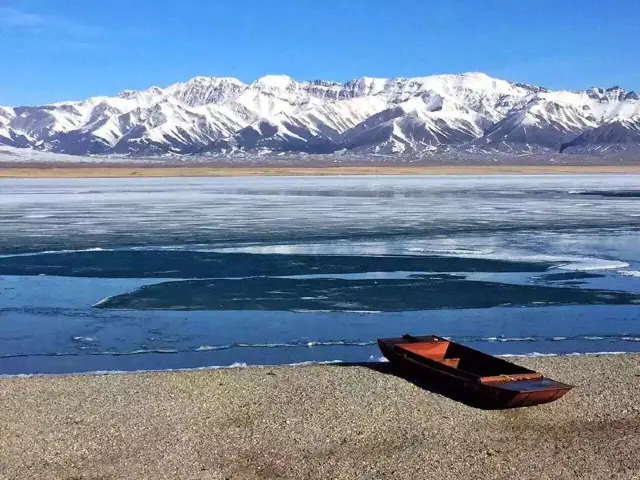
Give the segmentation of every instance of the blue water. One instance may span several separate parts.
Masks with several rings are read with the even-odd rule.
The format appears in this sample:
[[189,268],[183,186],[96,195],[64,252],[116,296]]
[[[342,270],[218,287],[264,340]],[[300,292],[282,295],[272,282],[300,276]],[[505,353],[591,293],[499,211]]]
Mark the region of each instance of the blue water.
[[640,176],[607,176],[376,177],[152,179],[0,180],[0,375],[192,368],[238,364],[285,364],[302,362],[379,360],[376,337],[428,333],[448,336],[493,354],[541,354],[640,351]]

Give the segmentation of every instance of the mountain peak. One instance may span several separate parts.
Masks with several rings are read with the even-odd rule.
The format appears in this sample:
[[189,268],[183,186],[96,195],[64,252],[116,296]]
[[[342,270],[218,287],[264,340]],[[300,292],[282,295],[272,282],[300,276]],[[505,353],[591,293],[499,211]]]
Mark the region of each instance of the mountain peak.
[[258,85],[262,87],[266,87],[270,89],[283,90],[287,88],[294,81],[291,77],[287,75],[282,75],[270,74],[262,77],[256,80],[252,85]]
[[186,82],[175,84],[176,85],[185,84],[192,85],[215,84],[221,84],[225,83],[234,84],[245,85],[240,80],[234,77],[226,77],[204,76],[197,76],[192,78]]
[[199,76],[191,79],[186,82],[175,83],[164,90],[167,94],[191,107],[198,107],[210,104],[218,104],[233,99],[246,89],[246,85],[235,77],[213,77]]
[[458,74],[458,76],[468,77],[472,77],[486,79],[493,79],[493,77],[492,77],[487,74],[483,72],[472,71],[470,72],[465,72],[461,74]]
[[136,90],[128,89],[124,90],[117,95],[117,98],[126,99],[132,99],[145,94],[154,96],[163,95],[163,90],[157,86],[153,86],[145,90]]

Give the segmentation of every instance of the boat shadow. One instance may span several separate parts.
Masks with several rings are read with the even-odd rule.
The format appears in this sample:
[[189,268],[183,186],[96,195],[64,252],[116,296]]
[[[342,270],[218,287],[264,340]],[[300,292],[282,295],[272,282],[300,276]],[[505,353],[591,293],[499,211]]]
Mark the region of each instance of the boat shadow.
[[388,375],[403,379],[428,392],[446,397],[452,400],[474,408],[485,410],[499,410],[503,408],[486,404],[471,396],[466,392],[448,386],[433,382],[426,381],[418,375],[414,374],[394,368],[393,364],[389,362],[345,362],[333,364],[338,367],[357,367],[366,368],[382,374]]

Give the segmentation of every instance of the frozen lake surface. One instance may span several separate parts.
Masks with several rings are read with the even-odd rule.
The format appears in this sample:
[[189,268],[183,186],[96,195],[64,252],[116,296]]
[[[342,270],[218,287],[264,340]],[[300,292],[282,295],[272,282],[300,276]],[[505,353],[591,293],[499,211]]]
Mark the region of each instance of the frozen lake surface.
[[640,351],[640,176],[585,176],[299,177],[228,178],[0,180],[0,374],[57,373],[89,371],[192,368],[238,364],[274,364],[313,361],[366,361],[379,359],[375,338],[406,333],[438,333],[495,354],[585,353],[607,351]]

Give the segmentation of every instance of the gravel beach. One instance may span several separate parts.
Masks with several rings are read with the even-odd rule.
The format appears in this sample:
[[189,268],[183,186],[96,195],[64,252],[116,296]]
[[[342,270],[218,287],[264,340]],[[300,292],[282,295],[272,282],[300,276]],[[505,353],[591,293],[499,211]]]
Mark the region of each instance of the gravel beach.
[[538,478],[640,478],[640,355],[608,355],[529,358],[517,358],[517,362],[577,387],[556,403],[531,408],[502,411],[481,411],[426,391],[391,373],[388,364],[244,368],[204,371],[18,378],[0,378],[0,479],[141,479],[180,478],[197,479],[318,478],[411,479]]

